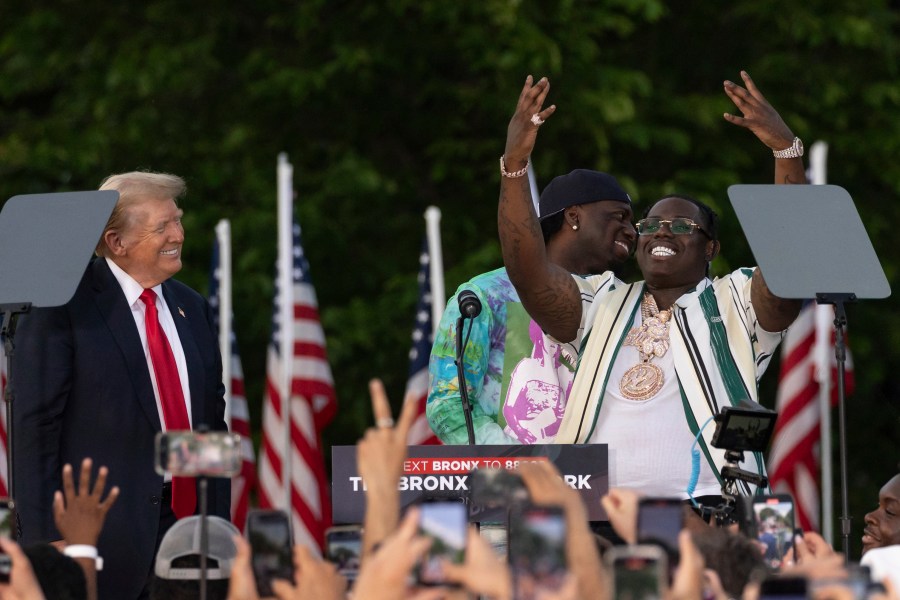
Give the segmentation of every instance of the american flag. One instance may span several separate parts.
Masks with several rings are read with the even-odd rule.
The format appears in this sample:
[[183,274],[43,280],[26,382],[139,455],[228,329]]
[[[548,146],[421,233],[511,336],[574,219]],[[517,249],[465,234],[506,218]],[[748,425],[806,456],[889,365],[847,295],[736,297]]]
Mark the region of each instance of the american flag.
[[[277,282],[271,341],[268,346],[266,387],[263,410],[263,436],[259,470],[261,507],[288,510],[286,506],[289,494],[294,541],[313,549],[321,549],[325,530],[330,525],[331,515],[327,481],[319,433],[336,411],[336,401],[331,371],[327,360],[324,334],[319,318],[316,296],[309,273],[309,264],[302,250],[300,226],[293,224],[292,277],[293,317],[285,330],[279,321],[280,309],[284,296]],[[289,415],[284,414],[280,386],[284,373],[282,369],[289,369],[290,392]],[[280,354],[281,335],[289,335],[293,341],[293,355],[285,362]],[[289,431],[290,447],[286,449]]]
[[409,445],[432,444],[440,444],[440,440],[433,434],[425,414],[425,408],[429,387],[429,359],[433,341],[432,305],[433,301],[431,284],[430,269],[431,258],[428,249],[427,236],[423,241],[419,259],[420,268],[418,275],[418,297],[415,321],[412,337],[412,346],[409,353],[410,367],[405,397],[418,403],[417,417],[409,432],[407,440]]
[[[241,474],[232,478],[231,520],[242,532],[245,526],[251,491],[256,485],[256,469],[255,458],[250,431],[250,423],[241,362],[233,326],[233,314],[229,325],[230,351],[228,358],[223,356],[223,362],[230,359],[230,386],[231,390],[229,410],[231,422],[230,429],[241,436],[242,442],[241,449],[242,459]],[[215,241],[213,247],[211,270],[209,285],[209,301],[212,307],[216,326],[221,327],[219,316],[221,271],[220,260],[221,256],[219,242]]]
[[[7,475],[8,471],[7,446],[6,407],[5,401],[0,402],[0,497],[8,497],[8,480]],[[7,364],[5,350],[3,343],[0,343],[0,398],[5,399],[6,386],[7,380]],[[2,321],[3,316],[0,316],[0,321]]]
[[[830,325],[834,318],[833,307],[808,302],[783,340],[776,408],[779,414],[769,455],[768,471],[771,486],[776,493],[790,493],[794,499],[797,525],[806,530],[818,531],[820,526],[820,407],[827,387],[829,408],[837,403],[837,366],[834,354],[834,331]],[[849,350],[846,365],[846,395],[852,393],[854,382]]]

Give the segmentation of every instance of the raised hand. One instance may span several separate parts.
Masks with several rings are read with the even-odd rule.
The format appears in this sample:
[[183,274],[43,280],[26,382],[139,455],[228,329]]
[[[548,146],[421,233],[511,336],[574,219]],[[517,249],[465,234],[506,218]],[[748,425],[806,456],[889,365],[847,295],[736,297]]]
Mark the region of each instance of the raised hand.
[[102,499],[105,490],[108,471],[104,465],[99,468],[96,480],[91,488],[92,461],[90,458],[85,458],[81,465],[78,489],[75,489],[72,465],[66,464],[62,469],[63,490],[55,492],[53,507],[55,523],[66,544],[82,544],[96,546],[97,542],[108,512],[118,498],[119,488],[115,485],[106,497]]
[[358,468],[368,490],[376,491],[384,488],[396,490],[403,468],[403,463],[407,455],[407,436],[417,413],[417,406],[414,397],[405,398],[399,419],[396,424],[391,416],[391,408],[382,382],[378,379],[373,379],[369,385],[371,400],[376,426],[367,430],[362,440],[358,441],[357,450]]
[[703,557],[691,538],[690,531],[682,530],[678,537],[680,560],[675,571],[670,592],[668,596],[669,600],[694,600],[702,597],[705,563]]
[[363,547],[362,553],[364,563],[374,547],[394,531],[398,523],[400,506],[398,486],[407,454],[407,438],[409,430],[417,415],[417,404],[414,398],[408,396],[404,401],[399,420],[395,425],[391,415],[391,408],[382,382],[374,378],[369,385],[371,400],[376,426],[369,429],[357,445],[357,460],[358,470],[366,487],[366,510],[364,520]]
[[45,598],[39,583],[27,557],[18,544],[6,538],[0,538],[0,550],[8,556],[11,562],[11,568],[8,582],[0,583],[0,598],[14,600],[41,600]]
[[273,591],[280,600],[344,600],[347,587],[346,579],[337,572],[337,567],[315,555],[306,546],[298,545],[293,548],[293,557],[295,569],[294,577],[297,583],[293,584],[284,580],[277,579],[272,582]]
[[724,91],[733,102],[743,116],[725,113],[724,118],[729,122],[750,130],[767,146],[773,150],[782,150],[791,146],[795,136],[778,113],[765,98],[746,71],[741,71],[740,74],[746,88],[727,80],[724,83]]
[[524,167],[535,143],[538,129],[556,110],[555,104],[543,110],[543,105],[550,88],[549,80],[545,77],[534,83],[532,76],[528,75],[517,103],[515,111],[508,126],[506,146],[504,154],[507,171],[513,171]]
[[512,584],[510,570],[507,564],[499,559],[488,542],[481,537],[474,527],[470,526],[468,532],[467,545],[464,564],[459,565],[446,561],[442,564],[446,580],[461,584],[470,592],[497,600],[509,600],[512,596]]
[[252,551],[248,541],[243,536],[235,535],[232,539],[236,548],[236,554],[231,568],[227,600],[260,600],[256,587],[256,583],[251,564]]
[[447,591],[442,588],[433,588],[429,590],[410,590],[408,584],[413,567],[431,546],[431,539],[418,534],[419,509],[410,507],[399,527],[362,565],[353,592],[354,597],[369,600],[397,600],[411,598],[422,600],[443,597]]
[[640,496],[636,491],[622,488],[612,488],[606,495],[601,498],[601,504],[604,509],[615,532],[625,541],[630,544],[637,543],[637,525],[638,507]]

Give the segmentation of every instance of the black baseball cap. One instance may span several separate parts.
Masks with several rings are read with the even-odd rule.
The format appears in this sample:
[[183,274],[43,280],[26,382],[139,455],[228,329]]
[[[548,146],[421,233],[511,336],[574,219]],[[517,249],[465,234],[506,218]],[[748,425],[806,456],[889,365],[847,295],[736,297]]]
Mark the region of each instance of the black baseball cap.
[[606,173],[584,169],[576,169],[569,173],[555,178],[545,187],[539,201],[540,220],[543,220],[571,206],[607,200],[620,201],[631,205],[631,199],[614,177]]

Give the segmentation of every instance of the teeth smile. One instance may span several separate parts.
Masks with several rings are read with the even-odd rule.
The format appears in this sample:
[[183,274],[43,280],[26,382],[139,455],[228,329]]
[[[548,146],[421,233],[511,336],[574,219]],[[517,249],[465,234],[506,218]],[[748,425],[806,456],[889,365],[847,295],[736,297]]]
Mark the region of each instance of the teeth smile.
[[178,252],[178,248],[170,250],[165,251],[161,251],[160,254],[167,255],[176,255]]
[[673,250],[669,248],[661,246],[656,246],[651,251],[651,255],[656,256],[675,256],[677,253]]
[[614,243],[622,247],[627,251],[630,251],[629,246],[625,243],[621,241],[617,241]]

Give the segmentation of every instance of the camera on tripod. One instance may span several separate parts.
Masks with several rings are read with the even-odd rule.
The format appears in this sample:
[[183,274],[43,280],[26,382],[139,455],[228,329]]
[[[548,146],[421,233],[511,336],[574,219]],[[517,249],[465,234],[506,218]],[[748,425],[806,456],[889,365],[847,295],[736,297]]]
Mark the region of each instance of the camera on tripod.
[[713,447],[725,450],[725,464],[721,470],[723,504],[712,511],[718,525],[727,525],[735,522],[734,511],[736,498],[741,495],[738,486],[738,480],[754,485],[760,489],[768,486],[767,476],[742,469],[739,464],[743,461],[745,451],[762,452],[766,450],[774,429],[778,414],[753,401],[746,399],[737,406],[723,407],[715,418],[716,428],[711,441]]

